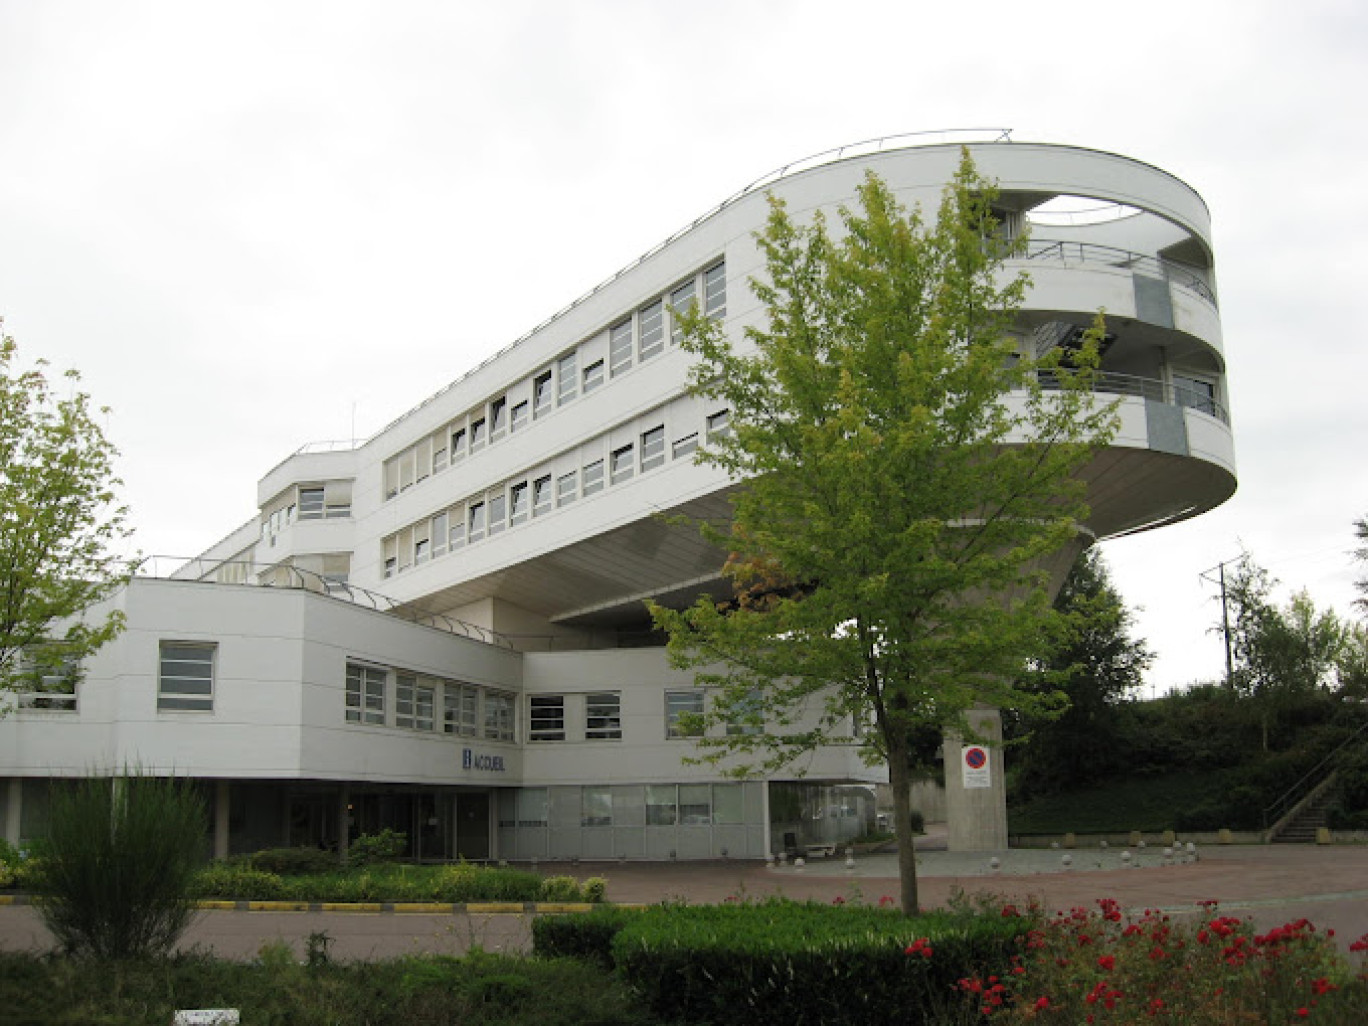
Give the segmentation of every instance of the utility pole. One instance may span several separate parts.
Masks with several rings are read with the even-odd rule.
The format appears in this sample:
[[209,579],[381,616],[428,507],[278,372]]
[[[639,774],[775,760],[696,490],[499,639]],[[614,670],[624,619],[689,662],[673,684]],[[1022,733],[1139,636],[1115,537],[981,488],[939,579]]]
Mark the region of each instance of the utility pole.
[[[1225,649],[1226,675],[1226,688],[1233,690],[1233,659],[1231,635],[1229,620],[1227,591],[1225,573],[1225,567],[1240,560],[1226,560],[1199,574],[1199,579],[1217,584],[1220,590],[1220,596],[1222,616],[1222,632]],[[1210,576],[1214,570],[1218,576],[1214,581]]]

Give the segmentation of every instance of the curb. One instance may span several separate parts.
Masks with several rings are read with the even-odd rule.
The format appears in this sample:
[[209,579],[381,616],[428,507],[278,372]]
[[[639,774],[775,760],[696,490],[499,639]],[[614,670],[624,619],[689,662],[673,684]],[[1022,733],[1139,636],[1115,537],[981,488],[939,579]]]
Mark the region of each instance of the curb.
[[[601,906],[592,903],[564,902],[481,902],[459,903],[433,902],[321,902],[278,900],[199,899],[191,903],[195,909],[210,911],[347,913],[382,914],[499,915],[585,913]],[[0,895],[0,907],[33,905],[32,896],[25,894]],[[646,908],[646,904],[622,904],[614,907],[631,908]]]

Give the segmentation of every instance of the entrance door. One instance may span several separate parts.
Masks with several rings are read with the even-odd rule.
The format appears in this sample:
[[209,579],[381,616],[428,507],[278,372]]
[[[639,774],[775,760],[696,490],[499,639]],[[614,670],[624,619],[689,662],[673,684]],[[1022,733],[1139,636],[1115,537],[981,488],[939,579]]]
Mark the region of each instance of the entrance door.
[[490,856],[490,838],[489,833],[490,801],[488,792],[461,792],[456,797],[456,856],[469,860],[487,860]]

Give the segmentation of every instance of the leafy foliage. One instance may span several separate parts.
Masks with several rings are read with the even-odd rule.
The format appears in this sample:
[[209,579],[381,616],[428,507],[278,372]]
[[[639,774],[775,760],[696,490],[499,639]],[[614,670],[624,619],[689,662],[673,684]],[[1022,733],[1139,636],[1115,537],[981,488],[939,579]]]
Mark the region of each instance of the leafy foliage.
[[[833,239],[821,215],[800,227],[777,200],[757,242],[766,260],[766,278],[751,285],[765,312],[763,327],[747,327],[745,351],[736,350],[718,325],[695,311],[681,319],[685,348],[698,356],[691,388],[729,410],[730,430],[711,437],[699,457],[736,477],[729,525],[701,525],[705,535],[730,554],[724,569],[735,598],[719,605],[705,597],[683,612],[652,606],[657,625],[669,632],[671,660],[717,690],[707,720],[763,720],[767,730],[702,736],[703,758],[725,761],[734,772],[777,767],[837,736],[850,737],[852,718],[872,726],[861,743],[890,767],[900,832],[906,829],[914,737],[949,727],[973,737],[967,714],[979,704],[1045,711],[1059,706],[1053,695],[1015,686],[1023,665],[1059,627],[1043,580],[1042,563],[1076,540],[1086,511],[1079,471],[1116,428],[1112,410],[1093,406],[1098,324],[1077,351],[1026,352],[1012,334],[1028,281],[1002,273],[1016,246],[1000,237],[992,212],[994,187],[977,175],[966,152],[932,226],[900,207],[889,188],[871,174],[859,189],[860,211],[840,210],[842,235]],[[910,834],[899,834],[905,907],[916,910],[915,865]]]
[[205,838],[206,818],[204,802],[189,780],[134,774],[112,779],[93,777],[53,786],[49,822],[37,876],[40,914],[57,940],[69,953],[97,958],[135,958],[166,954],[194,916],[190,901],[191,882],[198,867]]
[[78,390],[79,373],[65,372],[65,398],[49,382],[43,361],[27,371],[16,368],[17,346],[12,338],[0,335],[0,689],[41,690],[46,686],[70,691],[82,659],[113,637],[123,625],[118,610],[99,617],[88,608],[116,590],[130,576],[132,565],[111,550],[130,534],[125,525],[126,510],[117,504],[113,462],[118,452],[101,430],[90,396]]
[[1060,717],[1021,724],[1032,733],[1028,742],[1018,750],[1014,772],[1018,795],[1047,794],[1109,778],[1124,769],[1124,747],[1120,744],[1123,721],[1116,710],[1141,684],[1144,671],[1154,656],[1144,641],[1131,637],[1134,617],[1110,581],[1105,561],[1097,550],[1089,550],[1079,556],[1055,600],[1055,609],[1065,617],[1070,628],[1067,640],[1044,664],[1070,701]]
[[339,868],[336,856],[322,849],[307,847],[287,848],[264,849],[253,853],[249,858],[250,868],[267,873],[287,875],[330,872]]
[[403,856],[407,843],[407,834],[385,828],[374,834],[362,834],[349,844],[347,854],[349,866],[357,867],[393,861]]

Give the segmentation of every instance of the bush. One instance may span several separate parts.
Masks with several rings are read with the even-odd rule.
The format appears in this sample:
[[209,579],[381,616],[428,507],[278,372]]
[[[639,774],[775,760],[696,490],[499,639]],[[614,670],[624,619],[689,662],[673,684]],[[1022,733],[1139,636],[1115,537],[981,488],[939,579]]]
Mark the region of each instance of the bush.
[[34,886],[43,899],[37,907],[49,929],[68,953],[103,958],[133,958],[166,954],[194,916],[189,893],[205,839],[206,821],[204,803],[189,781],[133,774],[117,778],[87,778],[52,790],[49,825]]
[[280,875],[306,875],[336,871],[339,866],[337,856],[322,849],[307,847],[265,849],[253,853],[248,860],[251,868],[264,872]]
[[281,899],[285,896],[286,886],[284,880],[277,874],[260,870],[241,862],[215,862],[197,872],[191,884],[191,896],[198,899],[267,900]]
[[710,1023],[716,1026],[792,1026],[836,1022],[883,1022],[894,1008],[911,1023],[940,1022],[960,1004],[954,988],[961,977],[1006,962],[1034,919],[929,913],[912,919],[892,910],[770,901],[754,905],[663,907],[647,910],[623,924],[610,943],[614,968],[657,1017]]
[[347,856],[348,864],[353,867],[363,867],[375,864],[395,861],[403,855],[407,846],[407,834],[386,828],[375,834],[362,834],[349,843]]
[[535,917],[532,921],[533,954],[546,958],[567,957],[589,961],[609,970],[613,968],[612,942],[617,933],[632,919],[641,914],[640,910],[604,906],[587,913]]

